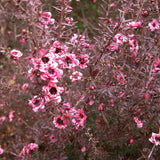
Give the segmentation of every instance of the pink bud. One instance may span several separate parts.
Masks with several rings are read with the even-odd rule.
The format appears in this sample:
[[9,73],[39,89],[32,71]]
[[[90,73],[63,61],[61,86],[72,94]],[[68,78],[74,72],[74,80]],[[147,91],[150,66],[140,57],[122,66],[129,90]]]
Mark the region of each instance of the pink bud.
[[81,152],[85,152],[86,151],[86,147],[84,145],[81,149]]
[[19,42],[22,44],[26,43],[25,42],[25,39],[21,39]]
[[131,144],[135,141],[132,139],[130,139],[129,142]]

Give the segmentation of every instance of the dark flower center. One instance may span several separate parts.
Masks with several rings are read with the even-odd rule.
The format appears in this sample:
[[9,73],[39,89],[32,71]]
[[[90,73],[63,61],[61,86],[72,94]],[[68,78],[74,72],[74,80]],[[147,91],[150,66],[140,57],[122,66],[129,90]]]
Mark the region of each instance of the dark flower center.
[[156,67],[156,68],[160,68],[160,62]]
[[86,63],[84,58],[78,57],[77,59],[79,60],[80,64],[85,64]]
[[80,62],[81,64],[85,64],[85,59],[84,58],[80,58]]
[[68,56],[65,60],[68,66],[70,63],[72,63],[72,61]]
[[57,93],[57,89],[54,87],[53,87],[49,90],[51,94],[56,94]]
[[56,48],[55,53],[57,53],[61,52],[61,49],[60,48]]
[[81,113],[79,114],[80,118],[84,118],[84,115]]
[[34,103],[34,105],[39,106],[40,104],[40,100],[36,100]]
[[160,137],[155,137],[155,140],[160,142]]
[[153,23],[153,27],[157,26],[155,25],[157,24]]
[[49,68],[48,71],[50,74],[54,74],[54,69]]
[[58,124],[63,125],[64,125],[63,120],[61,120],[60,117],[57,121]]
[[43,21],[47,22],[48,20],[48,18],[47,17],[43,17]]
[[47,63],[49,60],[49,58],[47,57],[43,57],[41,58],[43,62],[43,63]]

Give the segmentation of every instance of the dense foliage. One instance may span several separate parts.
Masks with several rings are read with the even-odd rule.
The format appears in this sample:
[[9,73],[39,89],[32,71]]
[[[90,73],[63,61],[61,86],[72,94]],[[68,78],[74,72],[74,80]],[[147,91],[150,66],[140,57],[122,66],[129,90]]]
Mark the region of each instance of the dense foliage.
[[13,159],[54,160],[91,160],[120,159],[118,160],[135,159],[160,159],[160,152],[159,148],[160,142],[160,57],[160,5],[159,0],[77,0],[59,0],[55,1],[43,0],[0,0],[0,25],[1,29],[0,36],[0,116],[0,159],[5,160]]

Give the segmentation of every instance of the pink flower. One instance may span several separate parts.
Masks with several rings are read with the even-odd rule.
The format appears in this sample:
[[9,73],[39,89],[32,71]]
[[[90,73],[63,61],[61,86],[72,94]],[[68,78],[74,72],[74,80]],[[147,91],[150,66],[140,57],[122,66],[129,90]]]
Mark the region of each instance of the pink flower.
[[143,121],[141,121],[138,117],[134,117],[134,121],[137,123],[137,127],[140,128],[144,127],[143,126]]
[[44,105],[44,101],[41,97],[35,96],[31,99],[33,100],[29,100],[29,105],[33,107],[33,111],[36,112],[38,112],[38,110],[42,110],[46,107]]
[[0,155],[3,154],[4,150],[1,148],[1,144],[0,146]]
[[50,24],[54,24],[55,20],[56,19],[51,18],[52,15],[51,12],[42,12],[40,19],[39,19],[41,23],[42,23],[46,26],[48,26]]
[[160,60],[157,60],[154,64],[153,72],[160,72]]
[[56,137],[52,134],[49,138],[50,138],[51,142],[54,143],[58,141],[58,138]]
[[81,125],[82,128],[84,128],[84,124],[87,118],[86,114],[85,114],[83,109],[78,109],[75,114],[74,118],[72,119],[72,123],[77,126],[78,129]]
[[71,107],[69,103],[64,103],[63,105],[63,109],[61,111],[62,114],[66,116],[64,117],[74,117],[74,116],[76,112],[75,108]]
[[87,67],[87,65],[89,62],[89,56],[85,54],[85,55],[78,56],[77,58],[79,61],[79,65],[81,69],[82,67],[82,69]]
[[111,7],[115,7],[116,6],[115,3],[113,3],[109,6]]
[[70,18],[71,17],[67,17],[66,16],[65,21],[69,24],[73,22],[73,18],[72,17]]
[[28,91],[29,84],[28,83],[25,83],[24,85],[23,83],[22,90],[27,93]]
[[[84,42],[85,40],[85,36],[83,35],[74,34],[71,39],[71,41],[70,39],[71,43],[75,44],[79,42]],[[87,44],[87,46],[88,46],[88,45]]]
[[40,71],[44,73],[41,74],[41,78],[44,80],[50,79],[54,79],[61,78],[63,74],[63,70],[57,68],[57,65],[59,65],[55,62],[51,63],[47,64],[49,65],[43,67],[43,69],[41,66]]
[[150,142],[155,144],[156,146],[159,145],[160,145],[160,134],[152,133],[152,137],[150,138],[149,139]]
[[150,97],[151,96],[147,93],[144,93],[144,97],[145,99],[149,99]]
[[114,51],[118,50],[119,46],[118,44],[113,42],[114,43],[112,43],[107,47],[110,51]]
[[73,72],[71,76],[70,75],[70,79],[73,81],[71,82],[75,82],[81,80],[83,75],[81,72],[76,71],[74,72]]
[[15,58],[13,59],[17,59],[23,55],[23,53],[22,53],[18,50],[13,49],[11,52],[11,56]]
[[141,27],[142,23],[141,21],[137,22],[133,21],[134,22],[130,22],[128,25],[132,28],[137,28]]
[[65,54],[68,50],[68,47],[66,45],[62,45],[59,41],[55,41],[51,47],[49,51],[49,54],[53,54],[52,55],[56,54],[61,55]]
[[135,39],[134,35],[130,35],[129,37],[130,37],[129,41],[130,49],[133,54],[132,53],[132,57],[136,57],[137,55],[137,53],[139,49],[138,42],[136,38]]
[[62,55],[59,62],[60,63],[62,68],[67,68],[72,69],[79,65],[79,61],[77,60],[75,55],[73,54],[64,54],[66,55]]
[[129,142],[131,144],[135,141],[132,139],[130,139]]
[[60,94],[64,91],[63,87],[59,87],[54,83],[51,82],[51,80],[48,84],[48,86],[43,86],[42,90],[45,92],[45,100],[48,102],[52,100],[53,99],[58,103],[62,102],[61,101],[61,97]]
[[155,19],[153,19],[152,22],[151,22],[148,24],[151,30],[152,31],[159,30],[159,22]]
[[90,106],[94,104],[94,100],[90,100],[89,103]]
[[104,104],[102,103],[101,102],[98,108],[99,111],[102,111],[103,109]]
[[0,118],[0,124],[1,124],[7,119],[5,118],[7,117],[3,116],[1,117]]
[[69,121],[64,115],[63,118],[60,114],[59,116],[54,118],[53,122],[56,128],[62,129],[66,128],[69,122]]
[[86,151],[86,147],[84,145],[81,149],[81,152],[85,152]]
[[26,146],[24,146],[22,150],[19,154],[20,157],[22,157],[26,155],[31,156],[31,152],[29,152],[39,148],[37,144],[33,143],[31,143]]
[[14,112],[16,111],[11,111],[9,114],[9,121],[11,122],[12,121],[14,117]]
[[41,58],[34,58],[33,57],[32,62],[34,66],[34,69],[42,69],[43,71],[43,68],[47,66],[49,62],[53,61],[52,60],[50,56],[48,55],[44,55],[46,56],[42,56]]
[[19,41],[22,45],[23,44],[25,43],[25,39],[24,38]]
[[119,33],[114,36],[114,40],[115,40],[117,44],[122,44],[126,42],[127,42],[128,38],[125,36]]

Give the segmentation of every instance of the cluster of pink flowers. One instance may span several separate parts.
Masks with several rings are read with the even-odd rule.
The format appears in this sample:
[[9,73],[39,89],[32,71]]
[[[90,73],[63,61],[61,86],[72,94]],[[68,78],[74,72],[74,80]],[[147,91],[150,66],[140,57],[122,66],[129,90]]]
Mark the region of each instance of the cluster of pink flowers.
[[119,46],[124,44],[124,43],[128,42],[129,46],[130,46],[130,50],[132,53],[132,57],[136,57],[138,53],[139,48],[137,39],[136,39],[134,35],[128,35],[128,37],[124,35],[123,35],[120,33],[119,33],[115,35],[113,39],[114,39],[115,42],[113,42],[107,47],[110,51],[114,51],[118,50]]
[[129,35],[129,40],[130,50],[132,53],[132,57],[136,57],[138,53],[139,47],[137,39],[133,36],[135,35]]
[[127,82],[125,77],[127,76],[125,75],[121,74],[123,73],[118,73],[118,72],[114,74],[114,78],[118,80],[119,84],[123,84],[122,85],[126,83]]
[[114,38],[115,42],[119,45],[121,45],[129,40],[128,39],[126,36],[125,36],[119,33],[115,35]]
[[61,110],[62,115],[58,115],[58,116],[54,118],[53,123],[54,124],[56,128],[62,129],[66,128],[70,121],[71,121],[73,125],[74,125],[76,130],[80,127],[84,128],[84,124],[87,118],[86,114],[85,114],[83,109],[77,109],[77,110],[73,107],[71,107],[69,103],[65,103],[64,105],[63,103],[63,108]]
[[134,121],[136,122],[138,128],[142,128],[143,126],[143,121],[138,118],[139,117],[134,117]]
[[39,148],[37,144],[35,143],[32,143],[28,144],[28,145],[23,147],[22,151],[19,153],[19,157],[22,157],[26,155],[29,156],[31,156],[31,151],[32,151]]
[[135,22],[134,20],[132,23],[131,21],[128,25],[132,28],[137,28],[141,27],[142,23],[141,21]]
[[51,18],[52,16],[51,12],[42,12],[41,17],[39,19],[41,23],[45,25],[46,28],[49,24],[54,24],[55,20],[56,19]]
[[[43,81],[47,81],[48,85],[42,87],[42,90],[45,94],[44,99],[36,95],[29,101],[29,105],[32,106],[34,111],[36,112],[40,109],[44,109],[44,104],[53,100],[58,103],[62,102],[61,95],[64,91],[64,88],[57,85],[58,81],[58,79],[61,79],[63,75],[63,69],[68,68],[72,74],[69,78],[74,82],[81,80],[83,75],[81,72],[75,71],[75,67],[79,67],[82,69],[86,68],[89,61],[89,56],[85,54],[79,55],[76,56],[74,53],[68,53],[68,48],[67,46],[62,44],[58,41],[55,41],[51,46],[48,53],[43,49],[42,49],[38,52],[40,53],[38,58],[32,58],[32,63],[34,67],[35,68],[32,68],[28,71],[29,75],[31,81],[34,82],[37,77],[39,78],[40,77]],[[84,42],[84,37],[81,36],[82,41],[80,41],[84,43],[81,44],[84,45],[85,40]],[[75,43],[76,39],[74,39]],[[72,39],[73,41],[73,36]]]
[[151,138],[149,138],[149,141],[157,146],[160,145],[160,132],[159,134],[153,133],[152,134]]
[[85,36],[83,35],[74,34],[71,39],[71,41],[70,39],[71,43],[75,44],[79,43],[83,46],[87,47],[91,46],[85,41]]

